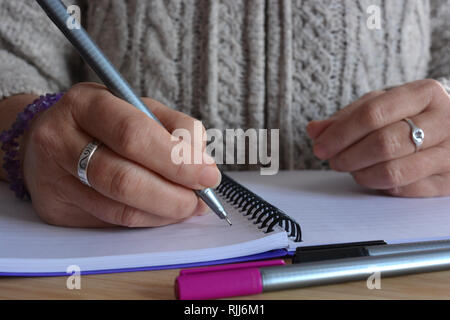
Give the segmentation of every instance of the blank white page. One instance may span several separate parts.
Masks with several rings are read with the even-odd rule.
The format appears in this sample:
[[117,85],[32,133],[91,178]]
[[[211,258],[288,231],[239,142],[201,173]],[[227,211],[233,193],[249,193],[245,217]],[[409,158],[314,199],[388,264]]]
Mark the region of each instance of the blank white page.
[[302,226],[303,242],[295,246],[305,246],[364,241],[381,240],[391,243],[445,239],[450,238],[450,198],[413,199],[399,198],[384,195],[380,192],[366,189],[357,185],[349,174],[326,171],[303,171],[299,172],[281,172],[275,176],[261,176],[256,172],[239,172],[230,174],[233,178],[277,207],[296,220]]
[[64,228],[47,225],[38,219],[30,204],[16,199],[5,183],[0,183],[0,273],[32,273],[65,272],[69,265],[79,265],[82,271],[87,271],[160,266],[211,261],[238,257],[261,253],[270,250],[288,247],[288,240],[285,233],[279,231],[268,234],[264,233],[240,213],[226,206],[233,223],[231,227],[212,213],[206,216],[193,218],[179,224],[156,228],[134,229],[121,228],[97,229]]

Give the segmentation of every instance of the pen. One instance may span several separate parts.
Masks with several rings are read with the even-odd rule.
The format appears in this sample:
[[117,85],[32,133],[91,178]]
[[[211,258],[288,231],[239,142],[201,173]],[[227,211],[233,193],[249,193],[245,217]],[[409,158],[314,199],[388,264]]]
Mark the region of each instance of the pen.
[[450,269],[450,249],[439,249],[386,255],[339,259],[282,266],[276,266],[235,269],[221,271],[203,272],[180,275],[176,281],[177,296],[181,299],[214,299],[238,296],[259,294],[265,292],[307,287],[312,286],[360,280],[365,280],[376,273],[379,273],[380,277],[387,277],[417,273],[438,271]]
[[344,243],[328,245],[305,247],[298,247],[292,261],[295,263],[304,263],[328,260],[334,260],[344,258],[353,258],[367,256],[374,256],[412,252],[443,249],[450,249],[450,240],[438,240],[434,241],[414,242],[409,243],[389,244],[383,241],[376,241],[349,243]]
[[[163,125],[135,93],[127,82],[115,68],[89,36],[83,27],[75,28],[68,28],[67,23],[71,17],[63,3],[59,0],[37,0],[38,3],[54,23],[61,31],[77,50],[84,60],[95,72],[113,94],[131,104],[161,125]],[[208,188],[207,189],[194,191],[214,212],[220,219],[225,219],[230,226],[231,222],[224,208],[212,189]]]
[[417,273],[437,271],[445,270],[450,268],[450,249],[435,250],[412,252],[397,254],[386,255],[334,260],[295,265],[289,265],[284,270],[278,267],[264,268],[260,270],[264,292],[305,287],[317,285],[322,285],[349,281],[364,280],[376,273],[380,273],[380,277],[387,277]]
[[424,251],[435,250],[446,249],[450,250],[450,240],[438,240],[434,241],[417,242],[407,243],[383,245],[370,246],[366,247],[369,256],[376,256],[392,254],[396,254],[412,252]]

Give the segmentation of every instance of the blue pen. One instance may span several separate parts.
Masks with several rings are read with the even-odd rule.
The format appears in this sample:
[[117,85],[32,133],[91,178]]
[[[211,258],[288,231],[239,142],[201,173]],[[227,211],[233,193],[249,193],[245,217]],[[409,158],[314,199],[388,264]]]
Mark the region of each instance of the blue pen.
[[[72,18],[64,4],[59,0],[37,0],[38,3],[54,23],[61,31],[77,50],[84,60],[95,72],[112,93],[118,97],[128,102],[143,112],[148,116],[162,125],[160,121],[155,116],[135,93],[127,82],[115,68],[92,40],[85,30],[81,26],[72,29],[67,27],[67,21]],[[231,226],[231,223],[224,208],[212,189],[208,188],[207,189],[194,191],[216,214],[221,219],[225,219]]]

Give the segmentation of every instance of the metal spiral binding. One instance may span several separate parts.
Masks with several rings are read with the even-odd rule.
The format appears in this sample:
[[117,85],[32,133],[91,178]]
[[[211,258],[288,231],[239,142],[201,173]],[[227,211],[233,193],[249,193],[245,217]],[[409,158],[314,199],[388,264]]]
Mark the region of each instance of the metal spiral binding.
[[222,199],[226,201],[241,212],[250,220],[254,220],[255,225],[259,225],[259,229],[266,229],[265,233],[273,232],[276,225],[280,226],[288,233],[290,238],[295,242],[302,242],[302,237],[301,228],[299,224],[279,209],[264,200],[257,195],[234,180],[222,172],[222,183],[216,188],[216,192],[220,195]]

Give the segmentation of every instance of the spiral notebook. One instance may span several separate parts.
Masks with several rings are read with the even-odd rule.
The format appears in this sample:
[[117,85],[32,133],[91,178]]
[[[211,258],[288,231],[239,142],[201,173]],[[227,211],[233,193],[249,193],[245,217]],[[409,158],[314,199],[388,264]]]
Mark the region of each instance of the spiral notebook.
[[271,177],[260,176],[257,172],[236,172],[225,175],[217,192],[234,222],[232,227],[212,214],[202,217],[194,217],[182,223],[165,227],[141,229],[114,228],[108,229],[71,229],[46,225],[37,218],[30,204],[15,200],[5,183],[0,184],[0,276],[35,276],[66,275],[68,266],[77,265],[84,274],[148,270],[187,267],[236,262],[285,256],[300,246],[307,246],[377,240],[395,243],[426,240],[450,239],[450,198],[424,199],[397,199],[366,190],[356,185],[349,175],[330,172],[304,171],[300,172],[283,172]]

